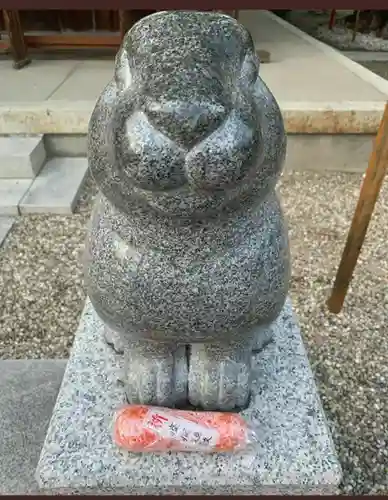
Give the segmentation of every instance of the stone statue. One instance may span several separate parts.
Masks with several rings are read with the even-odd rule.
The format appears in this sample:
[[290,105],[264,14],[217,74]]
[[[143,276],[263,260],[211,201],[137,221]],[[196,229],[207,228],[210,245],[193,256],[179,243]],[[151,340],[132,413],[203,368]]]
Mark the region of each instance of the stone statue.
[[128,32],[117,55],[114,78],[103,91],[90,120],[89,137],[89,166],[100,192],[94,208],[87,243],[86,283],[90,300],[106,327],[107,340],[124,353],[125,363],[124,381],[128,402],[183,407],[189,404],[197,408],[228,411],[247,407],[250,395],[252,350],[263,342],[268,327],[281,311],[288,291],[289,273],[289,255],[287,231],[275,189],[285,158],[286,140],[281,113],[274,97],[258,75],[259,65],[250,33],[233,18],[219,13],[187,11],[155,13],[141,20]]

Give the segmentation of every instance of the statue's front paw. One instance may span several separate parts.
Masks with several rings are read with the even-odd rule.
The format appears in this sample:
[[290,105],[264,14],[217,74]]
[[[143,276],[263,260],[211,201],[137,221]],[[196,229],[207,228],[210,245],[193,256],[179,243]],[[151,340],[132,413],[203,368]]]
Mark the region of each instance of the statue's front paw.
[[246,408],[249,404],[251,385],[251,346],[245,348],[234,346],[221,346],[213,344],[197,344],[192,346],[190,358],[189,381],[189,401],[195,407],[211,411],[230,411]]
[[124,381],[128,403],[170,407],[180,406],[186,402],[187,396],[187,363],[185,346],[174,350],[169,345],[147,342],[136,342],[125,348],[125,366]]

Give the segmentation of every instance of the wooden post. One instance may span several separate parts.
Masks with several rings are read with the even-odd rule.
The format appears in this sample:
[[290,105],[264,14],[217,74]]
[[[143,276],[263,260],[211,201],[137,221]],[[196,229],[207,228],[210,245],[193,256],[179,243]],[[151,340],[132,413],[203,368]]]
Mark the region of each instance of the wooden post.
[[152,10],[120,10],[119,13],[120,24],[120,28],[121,40],[129,29],[137,22],[144,17],[156,11]]
[[10,42],[10,46],[13,57],[14,63],[13,65],[15,69],[20,69],[26,66],[31,62],[27,54],[27,46],[25,42],[24,35],[20,20],[19,12],[16,10],[3,10],[3,14],[6,27],[9,36]]
[[123,10],[119,10],[120,31],[121,41],[130,27],[130,13],[127,11]]
[[387,102],[379,128],[360,193],[359,198],[340,263],[331,295],[327,303],[329,310],[333,313],[338,313],[341,311],[345,298],[365,237],[368,227],[386,172],[388,164],[388,104]]
[[355,23],[354,25],[353,32],[352,41],[356,41],[355,40],[359,25],[360,11],[361,10],[357,10],[356,13]]
[[332,30],[335,23],[336,13],[336,9],[332,9],[331,11],[329,23],[329,29]]

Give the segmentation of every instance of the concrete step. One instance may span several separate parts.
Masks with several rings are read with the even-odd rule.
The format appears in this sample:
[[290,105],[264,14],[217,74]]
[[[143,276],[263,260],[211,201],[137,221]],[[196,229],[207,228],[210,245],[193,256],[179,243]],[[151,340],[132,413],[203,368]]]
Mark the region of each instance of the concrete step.
[[45,161],[46,153],[42,135],[36,136],[0,136],[0,178],[25,179],[33,179],[39,172]]
[[0,366],[0,495],[38,493],[38,488],[34,476],[35,472],[63,375],[66,364],[66,360],[1,360]]
[[0,248],[12,227],[15,220],[15,217],[10,217],[4,216],[6,217],[0,217]]
[[0,216],[5,216],[3,215],[10,216],[19,215],[19,204],[27,192],[32,183],[31,179],[0,179]]
[[25,195],[19,204],[19,210],[21,214],[36,213],[43,213],[60,214],[64,215],[73,213],[74,208],[78,200],[79,194],[87,173],[88,164],[86,158],[61,158],[57,157],[48,161],[39,174],[32,183]]
[[85,179],[88,167],[86,158],[66,157],[59,157],[48,160],[35,179],[0,179],[0,216],[12,216],[31,213],[62,214],[72,214],[78,199],[81,188]]

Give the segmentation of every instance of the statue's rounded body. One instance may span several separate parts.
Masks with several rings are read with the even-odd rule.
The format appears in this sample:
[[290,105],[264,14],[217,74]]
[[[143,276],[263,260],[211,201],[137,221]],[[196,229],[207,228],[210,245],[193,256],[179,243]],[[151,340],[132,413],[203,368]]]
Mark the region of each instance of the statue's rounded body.
[[228,218],[202,221],[185,225],[180,223],[152,224],[147,228],[141,225],[142,218],[128,218],[118,211],[104,198],[96,205],[92,224],[100,228],[88,244],[90,258],[88,272],[89,293],[92,301],[103,320],[113,329],[125,335],[157,341],[169,340],[182,343],[214,341],[232,339],[244,334],[248,328],[271,322],[279,313],[285,298],[287,271],[287,242],[278,200],[272,193],[266,201]]
[[[229,409],[246,406],[249,400],[251,351],[261,330],[277,317],[284,303],[288,291],[289,263],[287,232],[274,188],[284,161],[286,143],[282,119],[277,103],[258,75],[258,65],[250,36],[235,20],[224,15],[193,12],[162,12],[150,16],[139,23],[128,33],[117,58],[115,78],[102,93],[91,119],[89,134],[89,155],[90,169],[101,191],[94,209],[87,244],[87,288],[92,303],[113,337],[124,348],[126,360],[125,382],[129,401],[170,406],[190,403],[208,409]],[[184,36],[180,44],[175,28],[179,25]]]

